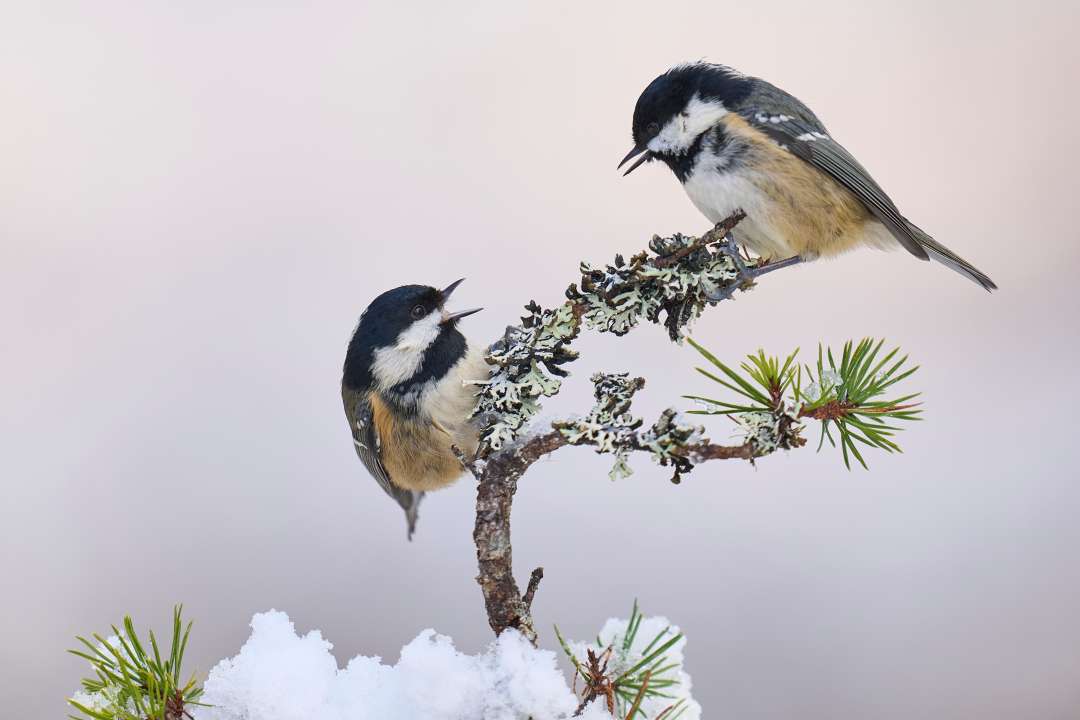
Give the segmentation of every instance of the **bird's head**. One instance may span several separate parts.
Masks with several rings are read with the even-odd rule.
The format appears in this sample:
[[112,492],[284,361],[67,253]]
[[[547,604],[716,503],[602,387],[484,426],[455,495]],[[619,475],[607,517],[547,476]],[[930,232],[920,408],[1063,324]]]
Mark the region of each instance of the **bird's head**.
[[619,164],[619,168],[634,158],[639,158],[623,174],[628,174],[645,162],[660,158],[670,165],[679,159],[694,153],[704,134],[712,128],[740,101],[750,92],[750,79],[725,66],[706,63],[693,63],[674,67],[652,81],[640,95],[633,114],[632,133],[635,145]]
[[446,306],[447,300],[464,279],[460,279],[441,290],[425,285],[405,285],[385,292],[375,298],[362,315],[352,337],[346,357],[343,382],[356,389],[375,390],[404,396],[426,383],[439,380],[465,355],[468,345],[456,325],[463,318],[480,311],[481,307],[452,313]]

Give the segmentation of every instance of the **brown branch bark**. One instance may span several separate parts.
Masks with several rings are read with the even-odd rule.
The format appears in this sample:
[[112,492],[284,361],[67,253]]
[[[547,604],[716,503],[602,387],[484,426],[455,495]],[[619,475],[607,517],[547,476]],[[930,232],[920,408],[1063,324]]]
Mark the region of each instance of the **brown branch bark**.
[[650,264],[657,268],[663,268],[673,266],[698,250],[712,243],[721,241],[738,223],[747,216],[740,208],[702,235],[690,245],[668,256],[651,259]]
[[[537,643],[530,610],[532,595],[527,599],[521,594],[513,574],[510,520],[513,499],[519,478],[539,458],[567,444],[564,435],[553,431],[533,438],[523,445],[513,447],[490,456],[483,464],[474,463],[469,466],[478,480],[474,537],[479,568],[478,582],[484,596],[489,625],[497,635],[507,628],[516,628],[532,642]],[[530,585],[533,596],[539,583],[539,577],[534,575],[535,579]]]
[[530,580],[525,593],[523,596],[523,601],[525,608],[531,612],[532,603],[540,582],[543,578],[544,572],[542,567],[536,567],[531,574]]
[[[552,430],[481,458],[468,459],[459,454],[459,458],[478,480],[474,534],[479,570],[477,580],[483,593],[489,625],[497,635],[509,628],[517,628],[535,645],[537,637],[531,612],[532,602],[543,573],[541,567],[534,570],[525,593],[521,593],[514,576],[510,527],[512,505],[518,482],[531,465],[543,457],[571,443],[560,430]],[[739,209],[693,242],[669,255],[647,259],[647,263],[659,269],[676,266],[706,246],[726,240],[734,247],[729,233],[746,215]],[[748,442],[737,446],[727,446],[704,443],[683,448],[684,457],[692,463],[724,459],[754,459],[754,447]],[[580,323],[589,306],[581,300],[575,284],[567,290],[575,320]],[[685,318],[685,308],[667,308],[669,329],[674,340],[677,327]],[[736,250],[732,258],[745,280],[746,270]],[[629,450],[652,452],[643,442],[635,442]],[[731,287],[726,295],[708,300],[711,304],[730,295],[736,287],[745,288],[743,283]],[[582,277],[582,289],[586,291],[586,278]],[[678,467],[672,480],[677,482],[679,471]]]
[[[508,628],[516,628],[535,645],[537,636],[531,612],[532,601],[543,574],[542,567],[533,571],[526,593],[522,594],[514,577],[510,526],[512,505],[518,482],[531,465],[543,457],[570,443],[560,431],[551,431],[534,437],[519,445],[507,448],[490,456],[484,461],[469,461],[465,464],[478,480],[475,527],[473,536],[477,551],[479,570],[477,579],[483,594],[489,624],[496,636]],[[749,445],[727,446],[706,443],[687,448],[688,456],[698,461],[725,459],[752,459],[753,451]]]

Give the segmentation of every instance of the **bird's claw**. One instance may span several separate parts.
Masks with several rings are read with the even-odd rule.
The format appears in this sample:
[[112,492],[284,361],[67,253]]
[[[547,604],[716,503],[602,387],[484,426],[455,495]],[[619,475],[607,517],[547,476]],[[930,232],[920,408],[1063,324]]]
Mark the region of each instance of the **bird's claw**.
[[744,263],[740,252],[732,233],[729,232],[725,237],[723,248],[725,252],[732,260],[736,267],[740,281],[743,283],[752,281],[754,276]]
[[756,278],[773,271],[796,265],[802,262],[803,258],[799,254],[785,259],[773,262],[769,261],[755,268],[751,273],[752,277]]
[[705,296],[709,302],[716,303],[731,298],[736,290],[745,289],[752,285],[755,275],[745,264],[732,233],[728,232],[725,236],[721,249],[732,261],[738,273],[737,279],[721,287],[711,291],[706,291]]
[[747,267],[742,257],[731,233],[728,233],[721,247],[725,254],[732,259],[738,274],[737,280],[711,291],[706,291],[705,296],[709,302],[716,303],[731,298],[736,290],[747,289],[752,286],[757,278],[770,272],[792,266],[802,262],[802,257],[797,255],[776,262],[766,261],[752,269]]

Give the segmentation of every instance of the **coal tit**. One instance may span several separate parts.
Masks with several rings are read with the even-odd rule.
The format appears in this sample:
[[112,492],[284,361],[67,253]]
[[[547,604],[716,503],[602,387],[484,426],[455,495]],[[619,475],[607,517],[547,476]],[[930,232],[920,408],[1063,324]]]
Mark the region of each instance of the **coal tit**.
[[425,492],[447,486],[462,474],[463,467],[451,447],[471,456],[477,449],[478,429],[470,419],[478,389],[473,384],[489,377],[482,350],[470,348],[457,322],[481,308],[449,313],[444,304],[462,281],[458,280],[441,291],[429,286],[407,285],[380,294],[362,314],[347,349],[342,378],[342,400],[358,456],[378,483],[405,511],[410,539],[415,529],[418,505]]
[[793,262],[832,256],[858,246],[889,248],[899,244],[920,260],[934,259],[990,290],[997,288],[990,278],[907,220],[861,164],[831,136],[817,116],[797,98],[765,81],[717,64],[695,63],[676,66],[653,80],[641,94],[634,109],[632,128],[634,146],[618,167],[638,157],[624,174],[651,160],[661,160],[672,170],[695,206],[714,224],[741,208],[748,216],[733,230],[736,241],[766,259]]

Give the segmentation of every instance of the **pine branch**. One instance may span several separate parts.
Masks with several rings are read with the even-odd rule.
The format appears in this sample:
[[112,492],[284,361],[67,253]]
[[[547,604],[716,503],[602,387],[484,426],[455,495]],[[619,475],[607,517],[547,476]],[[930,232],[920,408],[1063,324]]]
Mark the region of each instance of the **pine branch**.
[[[192,718],[190,710],[198,704],[203,691],[193,674],[187,682],[182,681],[181,667],[192,625],[182,623],[182,605],[174,608],[171,642],[168,655],[163,656],[153,630],[148,633],[148,645],[139,638],[130,617],[125,617],[121,627],[112,626],[112,635],[108,639],[98,634],[92,635],[93,641],[81,636],[76,638],[83,648],[69,652],[89,662],[95,677],[82,679],[82,691],[67,702],[85,718],[96,720],[183,720]],[[78,716],[70,715],[76,720],[82,720]]]
[[[568,420],[553,430],[515,443],[540,408],[540,398],[557,394],[567,373],[563,366],[578,357],[569,346],[584,326],[621,336],[645,319],[665,324],[673,340],[680,340],[683,329],[707,307],[752,286],[756,264],[744,264],[729,232],[744,216],[741,210],[699,238],[677,235],[667,238],[654,237],[650,244],[653,255],[638,253],[628,263],[620,256],[602,271],[582,263],[580,289],[575,283],[567,289],[567,302],[553,310],[545,310],[531,301],[520,325],[508,328],[503,338],[492,346],[487,357],[493,372],[478,394],[477,415],[486,419],[477,458],[459,458],[478,480],[475,532],[480,583],[490,625],[497,635],[507,628],[517,628],[535,644],[536,636],[530,605],[540,579],[536,576],[523,596],[513,575],[510,517],[518,480],[540,458],[568,444],[592,445],[604,451],[607,434],[582,432]],[[675,439],[688,431],[670,413],[661,417],[647,432],[620,436],[620,452],[647,451],[675,468],[675,478],[694,462],[711,459],[752,457],[752,448],[715,446],[698,439],[681,445]]]
[[523,596],[513,576],[510,516],[518,481],[537,460],[567,445],[581,445],[616,456],[610,477],[630,475],[629,454],[648,453],[659,465],[672,467],[672,483],[677,483],[698,464],[712,460],[737,459],[753,461],[778,450],[804,447],[804,419],[822,421],[822,439],[833,441],[829,426],[837,428],[845,464],[852,457],[866,466],[857,444],[893,451],[900,450],[891,438],[897,429],[887,421],[916,419],[919,412],[907,396],[892,400],[881,399],[885,390],[915,371],[903,369],[906,357],[894,362],[895,350],[878,359],[882,344],[868,340],[845,346],[839,363],[820,351],[816,370],[804,366],[809,385],[802,388],[804,369],[797,361],[797,350],[782,361],[759,351],[734,371],[696,343],[689,341],[716,369],[698,371],[739,396],[737,402],[690,396],[706,407],[695,413],[729,415],[743,431],[743,442],[732,446],[710,443],[703,427],[686,422],[674,409],[665,410],[650,427],[631,413],[632,397],[646,382],[625,373],[599,373],[593,376],[595,404],[586,417],[553,422],[550,430],[527,437],[528,422],[539,412],[542,399],[558,394],[568,365],[579,356],[570,346],[583,327],[622,336],[644,321],[665,325],[672,341],[681,343],[690,324],[708,307],[753,287],[756,277],[775,269],[760,259],[743,260],[730,232],[744,216],[740,210],[700,237],[653,237],[649,251],[636,254],[628,262],[620,255],[602,270],[582,262],[580,284],[569,285],[566,302],[552,310],[530,302],[519,325],[510,327],[489,350],[490,376],[480,387],[475,415],[482,419],[481,445],[475,458],[458,457],[478,480],[474,540],[489,623],[496,634],[514,627],[536,644],[531,605],[542,573],[535,572]]
[[754,286],[754,278],[767,268],[761,259],[744,263],[729,231],[745,216],[740,210],[697,239],[679,234],[664,238],[655,235],[649,244],[652,254],[642,251],[627,261],[620,255],[602,270],[582,262],[580,286],[572,283],[566,290],[567,301],[554,309],[545,309],[530,301],[519,325],[508,327],[503,337],[490,348],[487,360],[493,367],[488,381],[481,383],[475,415],[488,420],[481,433],[481,457],[517,439],[540,409],[542,398],[557,394],[568,371],[563,367],[579,356],[570,346],[583,327],[622,336],[645,320],[664,325],[673,341],[680,342],[688,325],[700,316],[706,306],[714,305]]

